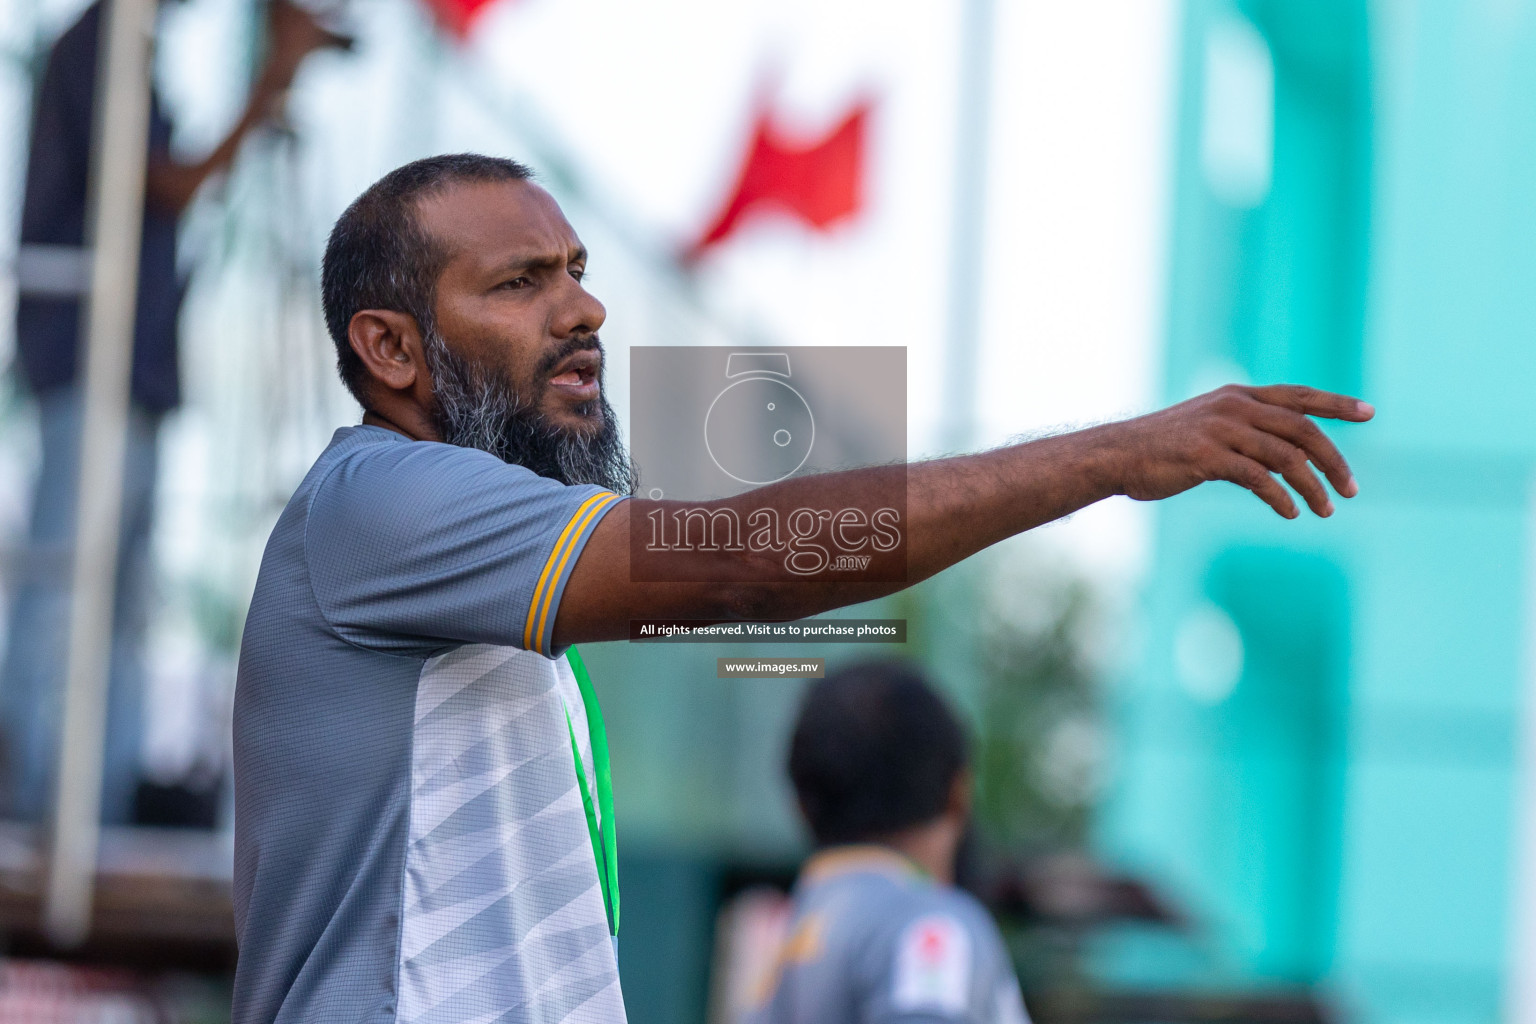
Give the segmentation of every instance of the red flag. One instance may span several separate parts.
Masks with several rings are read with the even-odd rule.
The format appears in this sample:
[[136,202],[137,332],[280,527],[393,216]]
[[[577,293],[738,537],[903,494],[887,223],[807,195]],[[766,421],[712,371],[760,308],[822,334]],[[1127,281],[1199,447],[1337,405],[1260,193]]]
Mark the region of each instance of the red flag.
[[824,229],[859,212],[863,204],[863,180],[871,101],[860,100],[826,136],[808,143],[789,137],[775,121],[766,103],[761,105],[745,160],[730,196],[708,228],[688,251],[687,259],[697,259],[706,249],[727,239],[747,218],[773,209],[796,215],[815,228]]
[[440,25],[457,38],[461,40],[467,36],[473,24],[484,11],[497,0],[427,0],[427,4]]

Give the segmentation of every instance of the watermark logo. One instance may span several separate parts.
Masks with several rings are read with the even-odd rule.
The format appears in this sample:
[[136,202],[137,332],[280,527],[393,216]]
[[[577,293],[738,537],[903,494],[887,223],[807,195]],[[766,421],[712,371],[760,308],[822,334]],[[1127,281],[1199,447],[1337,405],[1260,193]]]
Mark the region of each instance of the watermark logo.
[[759,579],[768,580],[844,579],[904,581],[906,512],[906,364],[904,347],[854,346],[768,348],[663,347],[631,349],[630,446],[640,473],[639,499],[631,512],[631,572],[639,580]]
[[797,507],[781,521],[779,509],[770,506],[753,509],[746,516],[745,530],[739,509],[729,506],[676,505],[651,507],[644,513],[649,525],[644,548],[648,552],[742,552],[783,554],[783,568],[797,576],[813,576],[830,570],[863,572],[869,568],[876,554],[898,551],[903,539],[900,509],[882,506],[869,515],[859,506],[836,510]]
[[815,418],[803,395],[789,383],[792,371],[788,352],[753,353],[732,351],[727,360],[726,378],[731,380],[712,401],[704,420],[705,446],[717,468],[732,479],[748,485],[765,485],[784,479],[804,466],[810,455],[815,439]]

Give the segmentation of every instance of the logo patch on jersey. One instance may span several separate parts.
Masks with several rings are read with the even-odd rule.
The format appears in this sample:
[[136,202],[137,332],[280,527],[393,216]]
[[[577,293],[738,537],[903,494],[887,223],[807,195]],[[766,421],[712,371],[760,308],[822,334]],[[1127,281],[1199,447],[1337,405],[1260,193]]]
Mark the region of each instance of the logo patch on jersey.
[[964,1014],[968,1002],[972,962],[970,937],[959,921],[949,915],[931,915],[917,919],[903,932],[897,948],[892,997],[894,1010],[903,1011],[926,1011],[953,1014]]

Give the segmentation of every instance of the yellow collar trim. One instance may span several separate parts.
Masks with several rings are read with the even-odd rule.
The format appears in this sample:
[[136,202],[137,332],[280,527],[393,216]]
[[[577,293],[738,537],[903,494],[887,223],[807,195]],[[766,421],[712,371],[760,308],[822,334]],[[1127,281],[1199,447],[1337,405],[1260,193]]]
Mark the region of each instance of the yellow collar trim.
[[808,882],[818,882],[830,877],[859,871],[883,873],[901,877],[919,876],[923,874],[911,860],[887,847],[871,844],[860,844],[830,848],[813,856],[802,869],[802,878]]

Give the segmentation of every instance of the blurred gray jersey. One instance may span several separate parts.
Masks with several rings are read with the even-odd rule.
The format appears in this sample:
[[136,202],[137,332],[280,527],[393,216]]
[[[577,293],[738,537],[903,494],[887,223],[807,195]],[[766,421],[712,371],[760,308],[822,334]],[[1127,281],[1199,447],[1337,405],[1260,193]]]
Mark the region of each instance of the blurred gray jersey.
[[984,908],[964,891],[933,883],[907,860],[882,847],[841,847],[821,854],[808,863],[795,890],[793,918],[773,972],[766,980],[758,1005],[745,1019],[755,1024],[1028,1024],[1019,988],[999,932]]

